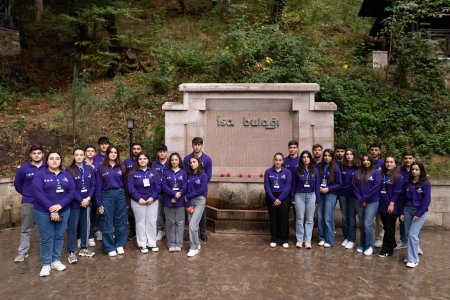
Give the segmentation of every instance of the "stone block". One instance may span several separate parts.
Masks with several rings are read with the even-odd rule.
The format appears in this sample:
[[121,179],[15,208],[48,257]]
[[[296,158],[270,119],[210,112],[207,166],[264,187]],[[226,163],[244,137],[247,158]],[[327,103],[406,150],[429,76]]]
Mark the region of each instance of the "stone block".
[[424,226],[443,226],[443,213],[429,212],[426,215],[425,222]]
[[438,185],[436,186],[432,186],[431,192],[432,198],[437,197],[449,197],[450,195],[450,185],[448,186],[442,186]]
[[238,209],[247,209],[249,204],[247,194],[247,188],[246,184],[234,183],[222,183],[219,185],[220,203],[219,208],[226,209],[231,209],[229,208]]
[[448,229],[450,229],[450,212],[447,212],[442,214],[442,226],[443,226]]
[[253,207],[257,209],[265,209],[265,193],[264,186],[261,184],[248,184],[248,199],[249,203],[251,203],[250,207]]
[[434,212],[450,212],[450,198],[444,197],[433,197],[430,204],[429,209],[429,211]]

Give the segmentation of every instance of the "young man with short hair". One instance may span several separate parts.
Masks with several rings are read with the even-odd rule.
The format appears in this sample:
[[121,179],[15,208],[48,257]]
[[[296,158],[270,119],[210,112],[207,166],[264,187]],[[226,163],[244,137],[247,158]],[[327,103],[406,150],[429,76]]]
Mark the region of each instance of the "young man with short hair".
[[[162,144],[163,145],[158,146],[156,150],[156,159],[152,163],[152,168],[155,175],[158,183],[161,184],[164,171],[165,171],[168,165],[168,158],[167,153],[168,149],[166,145]],[[165,236],[164,223],[164,193],[160,187],[160,192],[158,196],[159,201],[158,202],[157,228],[157,233],[156,238],[159,242]]]
[[335,154],[336,162],[339,163],[340,167],[342,167],[342,164],[344,159],[346,148],[347,147],[341,144],[337,144],[336,146],[335,144],[335,151],[334,149]]
[[142,152],[142,144],[138,142],[134,142],[133,144],[132,142],[131,152],[132,150],[132,156],[131,156],[123,161],[123,162],[125,166],[128,171],[132,168],[133,168],[136,163],[136,155],[141,152]]
[[298,154],[299,149],[299,145],[298,141],[294,140],[288,141],[288,145],[289,155],[284,158],[284,163],[286,168],[290,170],[293,177],[296,176],[298,166],[300,158]]
[[96,154],[96,150],[94,146],[92,145],[87,145],[85,148],[85,163],[90,166],[94,168],[95,170],[94,162],[94,158]]
[[[195,137],[192,141],[193,152],[185,156],[183,160],[185,167],[189,166],[189,161],[192,156],[199,157],[202,163],[204,171],[207,175],[208,179],[208,183],[212,177],[212,161],[210,157],[203,152],[203,139],[200,137]],[[205,242],[207,241],[206,228],[206,209],[205,209],[202,216],[200,223],[200,239]]]
[[46,168],[46,166],[43,160],[44,156],[43,149],[41,146],[32,146],[29,151],[30,160],[19,167],[14,179],[14,187],[17,192],[22,195],[21,216],[21,227],[20,244],[18,250],[18,254],[13,261],[18,262],[22,262],[27,257],[30,246],[31,233],[34,225],[33,209],[35,198],[33,190],[32,183],[34,176]]
[[98,139],[99,152],[94,156],[93,160],[95,168],[96,168],[105,160],[106,156],[106,151],[108,148],[110,144],[108,137],[103,136]]
[[312,147],[313,163],[315,168],[318,169],[322,159],[322,154],[323,148],[321,144],[314,144]]

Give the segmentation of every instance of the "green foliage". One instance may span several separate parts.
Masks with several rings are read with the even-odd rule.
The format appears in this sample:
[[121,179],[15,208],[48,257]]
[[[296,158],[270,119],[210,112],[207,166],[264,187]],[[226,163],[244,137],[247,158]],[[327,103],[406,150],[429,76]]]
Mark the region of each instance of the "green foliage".
[[12,105],[17,101],[17,95],[9,90],[8,87],[2,84],[0,84],[0,111],[6,111],[10,110]]
[[25,119],[23,115],[21,117],[20,115],[12,125],[12,128],[16,129],[14,130],[19,130],[19,131],[25,128],[26,126]]
[[[159,145],[164,144],[165,134],[164,128],[164,124],[162,123],[156,123],[151,129],[152,134],[150,137],[146,136],[142,139],[143,148],[147,150],[145,151],[150,154],[154,159],[156,155],[156,150]],[[149,129],[150,124],[149,126],[147,123],[147,129]]]

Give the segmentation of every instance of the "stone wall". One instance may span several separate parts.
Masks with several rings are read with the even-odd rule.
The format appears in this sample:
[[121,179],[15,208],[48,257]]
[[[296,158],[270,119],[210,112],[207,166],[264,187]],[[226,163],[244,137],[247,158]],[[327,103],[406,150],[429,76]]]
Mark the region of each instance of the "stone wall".
[[20,39],[19,32],[15,30],[0,27],[0,56],[12,56],[19,55],[21,50],[20,45]]
[[[239,217],[240,207],[242,203],[252,207],[254,212],[248,221],[267,220],[268,216],[266,210],[264,202],[264,190],[262,184],[262,179],[258,178],[239,180],[231,178],[219,178],[212,179],[209,185],[208,205],[221,209],[227,214],[233,214]],[[425,226],[440,227],[450,229],[450,180],[444,181],[432,180],[432,201],[426,217]],[[18,226],[20,225],[20,212],[21,198],[19,194],[14,190],[12,178],[0,178],[0,229]],[[339,206],[337,206],[335,217],[336,223],[340,224],[340,215]]]

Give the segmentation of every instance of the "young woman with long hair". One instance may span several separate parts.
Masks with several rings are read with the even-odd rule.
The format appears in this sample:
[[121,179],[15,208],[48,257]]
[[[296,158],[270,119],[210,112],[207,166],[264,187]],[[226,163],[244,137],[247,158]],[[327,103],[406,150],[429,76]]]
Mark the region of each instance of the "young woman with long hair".
[[203,214],[206,204],[207,187],[208,181],[208,176],[204,171],[201,159],[195,156],[191,156],[189,160],[189,166],[187,169],[188,176],[187,191],[185,198],[188,215],[189,225],[189,233],[190,249],[187,255],[188,257],[192,257],[198,254],[200,247],[199,237],[198,233],[199,229],[199,224]]
[[49,276],[51,268],[58,271],[64,271],[67,267],[60,261],[64,238],[65,229],[70,215],[70,204],[73,199],[75,189],[75,185],[71,175],[66,171],[62,171],[62,159],[60,153],[52,151],[48,154],[46,161],[47,168],[43,170],[35,175],[32,184],[35,197],[33,215],[38,227],[40,244],[40,255],[42,268],[40,274],[41,277]]
[[360,161],[356,154],[355,150],[349,147],[345,152],[343,161],[341,167],[343,183],[339,191],[339,200],[342,217],[342,226],[343,238],[344,240],[341,245],[347,249],[354,249],[356,238],[356,220],[355,197],[353,191],[353,182],[356,171],[360,168]]
[[335,236],[335,229],[334,214],[337,196],[337,194],[342,183],[342,177],[339,165],[335,163],[334,154],[333,150],[329,149],[325,149],[323,152],[322,161],[319,168],[320,188],[320,193],[321,193],[318,210],[319,245],[328,248],[333,245]]
[[167,246],[170,252],[179,252],[182,248],[185,219],[185,201],[184,196],[187,191],[187,175],[184,169],[183,162],[180,155],[175,152],[170,155],[168,161],[168,169],[163,173],[162,189],[164,192],[164,207],[166,222],[166,230]]
[[381,174],[378,170],[374,168],[374,162],[373,157],[369,154],[362,156],[362,167],[356,172],[353,185],[355,197],[356,197],[355,206],[360,225],[360,245],[357,249],[357,253],[364,253],[364,255],[369,256],[373,254],[374,246],[374,229],[373,227],[374,219],[378,211],[379,201],[379,193],[381,185]]
[[269,216],[271,240],[270,247],[274,247],[278,244],[282,245],[284,249],[289,247],[288,243],[289,225],[288,215],[289,211],[292,176],[290,170],[284,167],[284,158],[282,153],[275,153],[273,160],[273,166],[265,171],[264,178],[264,186],[266,193],[266,203],[268,208]]
[[405,260],[407,267],[414,268],[418,266],[419,260],[419,252],[420,232],[425,220],[426,213],[431,202],[431,186],[426,173],[423,163],[419,162],[415,162],[411,165],[410,172],[410,179],[406,184],[404,190],[404,207],[400,217],[405,223],[405,232],[408,239],[407,246],[407,257]]
[[318,171],[314,166],[312,154],[308,151],[305,150],[300,154],[300,158],[294,179],[293,177],[293,188],[295,195],[296,228],[295,231],[297,240],[296,245],[297,248],[301,248],[304,242],[306,249],[311,249],[312,247],[311,243],[314,220],[315,205],[320,200],[320,180]]
[[111,257],[124,254],[124,249],[127,239],[127,214],[126,183],[126,169],[120,158],[119,150],[114,146],[109,145],[105,154],[105,159],[98,167],[96,171],[96,200],[98,208],[100,214],[103,214],[102,221],[102,239],[104,252]]
[[72,201],[70,215],[68,222],[68,240],[67,238],[68,261],[71,265],[77,263],[77,259],[75,254],[77,229],[79,225],[80,231],[80,250],[79,255],[82,256],[93,257],[95,253],[87,248],[90,229],[90,217],[91,201],[95,191],[96,182],[94,169],[86,164],[84,161],[85,157],[84,150],[80,148],[76,148],[73,153],[74,157],[72,163],[66,170],[71,174],[75,184],[74,200]]
[[141,253],[148,253],[148,248],[151,248],[152,253],[160,250],[156,245],[156,223],[159,203],[158,198],[160,187],[159,178],[157,182],[151,166],[151,161],[148,154],[140,152],[136,155],[137,163],[129,172],[128,179],[128,190],[131,200],[131,207],[134,214],[136,225],[136,234],[137,244],[140,249]]
[[384,231],[383,243],[379,255],[381,257],[391,256],[397,245],[395,237],[395,231],[396,221],[400,213],[400,197],[402,193],[404,182],[403,178],[401,175],[396,159],[392,155],[388,155],[384,161],[384,165],[382,169],[382,183],[379,196],[380,198],[378,210],[384,227]]

